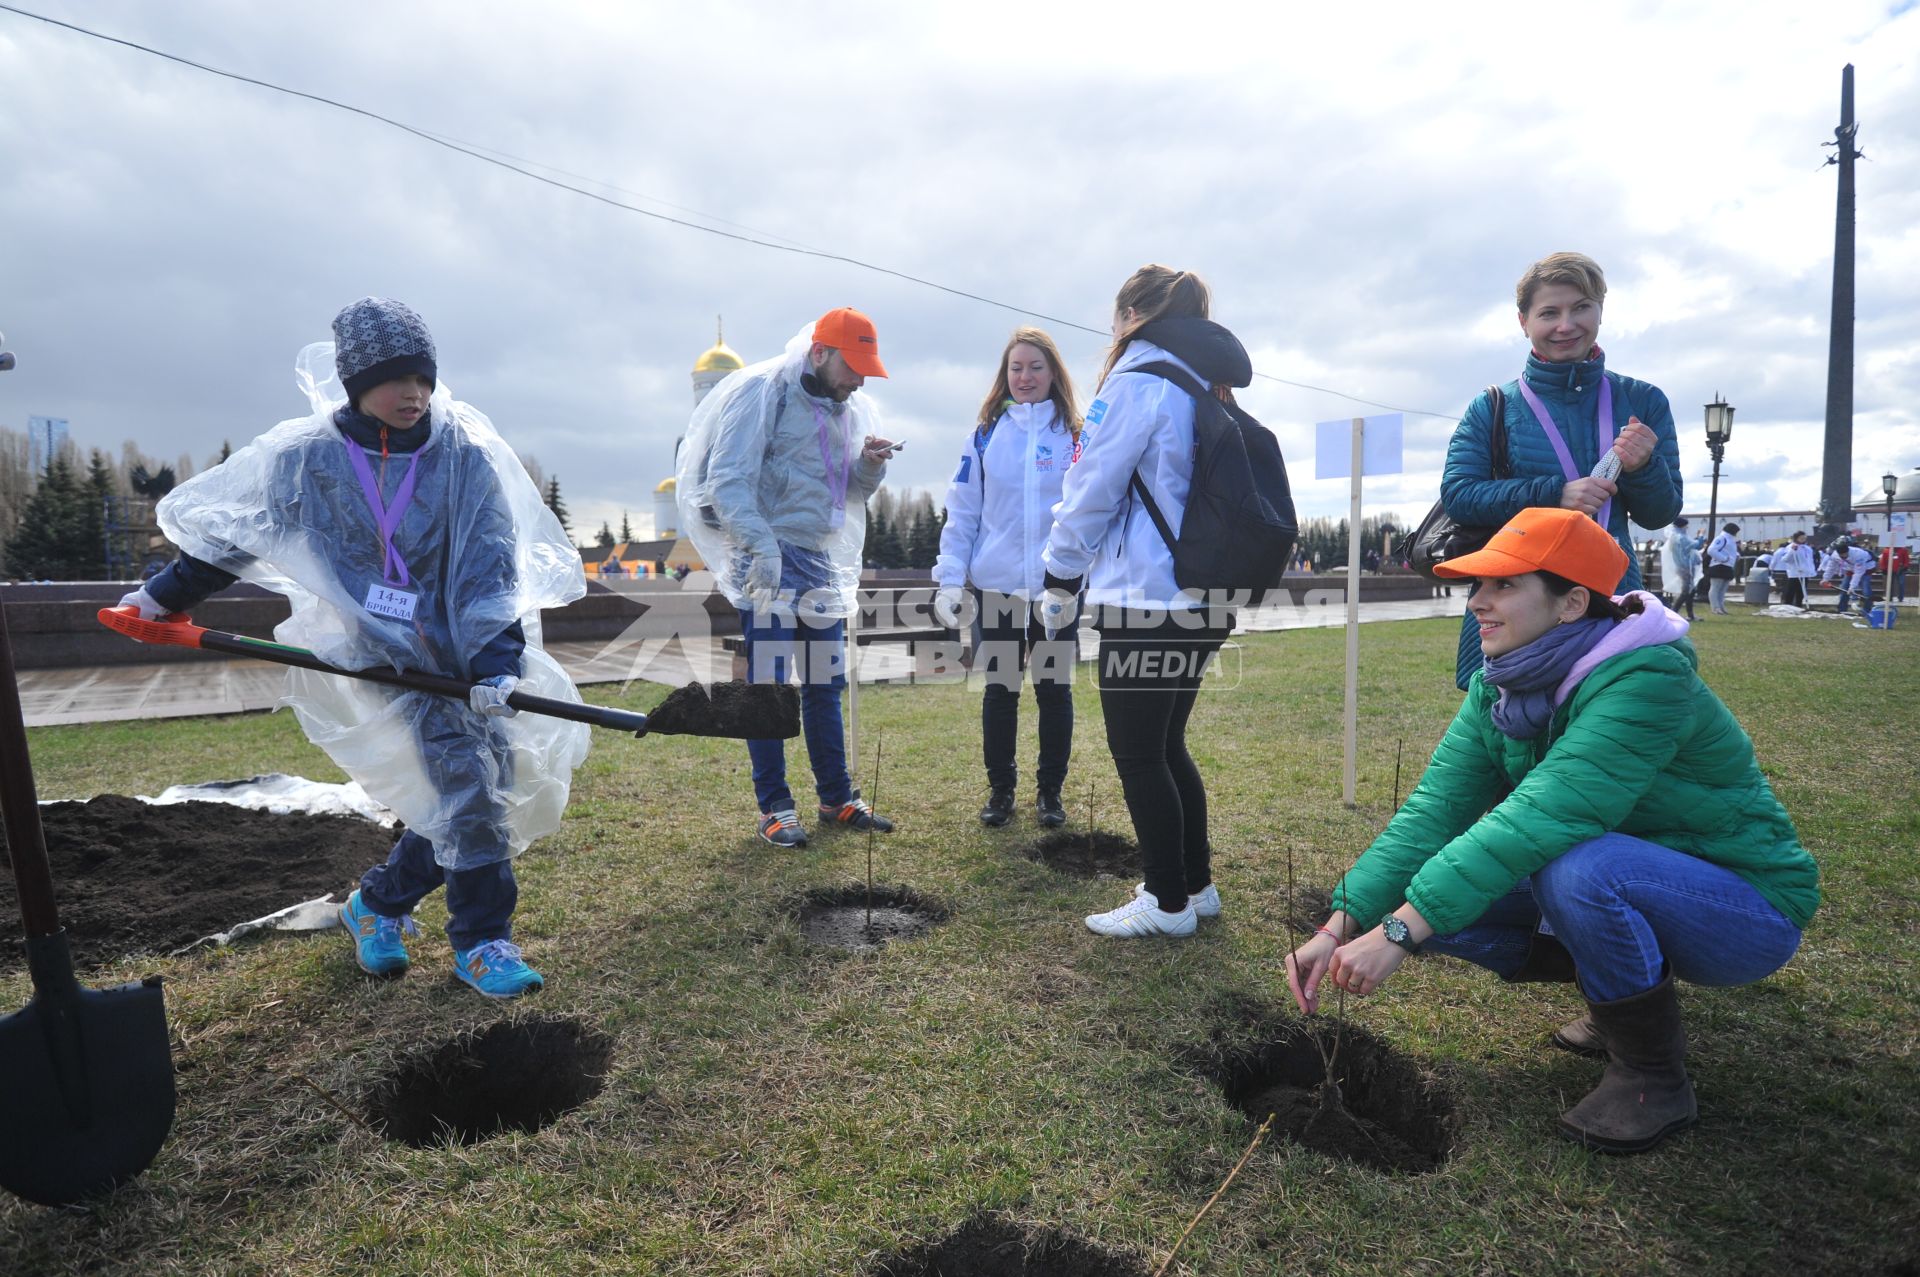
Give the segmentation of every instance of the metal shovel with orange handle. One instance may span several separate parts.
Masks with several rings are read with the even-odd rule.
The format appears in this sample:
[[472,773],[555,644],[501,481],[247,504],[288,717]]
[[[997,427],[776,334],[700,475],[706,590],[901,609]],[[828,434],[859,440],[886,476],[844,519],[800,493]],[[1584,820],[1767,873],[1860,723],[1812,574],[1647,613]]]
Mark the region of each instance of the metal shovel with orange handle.
[[[631,733],[637,736],[681,734],[740,739],[790,739],[801,734],[797,689],[782,684],[731,685],[724,707],[717,705],[712,689],[680,688],[650,714],[558,700],[515,690],[506,701],[512,708]],[[446,676],[381,667],[352,670],[330,664],[307,649],[196,626],[183,614],[164,620],[142,620],[134,607],[100,609],[98,619],[104,625],[144,643],[202,648],[467,701],[474,683]]]
[[160,978],[103,989],[82,988],[76,979],[66,935],[59,924],[4,611],[0,606],[0,798],[34,994],[26,1006],[0,1020],[0,1187],[43,1205],[70,1205],[134,1178],[150,1165],[171,1130],[175,1103],[174,1074]]

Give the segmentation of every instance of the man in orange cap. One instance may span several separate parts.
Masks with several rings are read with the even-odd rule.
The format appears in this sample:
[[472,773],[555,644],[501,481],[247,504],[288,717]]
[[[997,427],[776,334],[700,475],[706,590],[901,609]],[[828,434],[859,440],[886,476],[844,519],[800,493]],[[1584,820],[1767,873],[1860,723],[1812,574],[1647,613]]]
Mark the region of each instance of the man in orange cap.
[[[781,355],[730,374],[697,406],[682,453],[676,491],[682,522],[722,591],[740,612],[749,682],[800,682],[803,727],[823,824],[888,832],[893,824],[872,811],[853,784],[847,765],[840,693],[846,684],[845,618],[854,610],[864,542],[866,501],[878,488],[897,444],[881,435],[878,408],[859,392],[868,377],[886,377],[872,320],[858,310],[839,307],[796,333]],[[755,830],[763,840],[786,849],[808,841],[787,782],[783,741],[762,739],[748,744],[759,811]]]

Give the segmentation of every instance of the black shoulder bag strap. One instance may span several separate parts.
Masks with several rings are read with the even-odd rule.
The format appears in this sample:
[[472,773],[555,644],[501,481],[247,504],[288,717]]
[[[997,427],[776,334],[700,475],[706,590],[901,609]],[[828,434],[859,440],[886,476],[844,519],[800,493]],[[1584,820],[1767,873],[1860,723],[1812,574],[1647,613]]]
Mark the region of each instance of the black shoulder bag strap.
[[[1196,420],[1203,399],[1210,396],[1210,391],[1177,365],[1162,361],[1143,365],[1126,371],[1158,376],[1175,385],[1194,399]],[[1131,476],[1130,487],[1140,498],[1170,553],[1177,553],[1177,538],[1169,523],[1148,490],[1137,468]]]
[[1493,477],[1497,479],[1508,479],[1513,477],[1508,459],[1507,436],[1505,421],[1505,396],[1500,384],[1496,383],[1487,387],[1491,400],[1492,430],[1490,437],[1491,460]]

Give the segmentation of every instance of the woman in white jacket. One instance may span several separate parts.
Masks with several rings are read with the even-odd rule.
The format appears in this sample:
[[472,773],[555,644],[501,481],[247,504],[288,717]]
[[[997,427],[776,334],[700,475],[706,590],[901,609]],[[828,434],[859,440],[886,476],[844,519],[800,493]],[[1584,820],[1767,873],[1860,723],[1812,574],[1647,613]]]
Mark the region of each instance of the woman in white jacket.
[[1070,680],[1078,645],[1070,633],[1050,642],[1031,615],[1045,576],[1041,556],[1081,428],[1070,379],[1052,337],[1038,328],[1022,327],[1011,335],[992,386],[961,449],[958,469],[946,495],[947,518],[935,567],[935,614],[942,624],[959,629],[969,601],[979,620],[973,670],[986,676],[982,707],[983,752],[990,793],[978,819],[992,828],[1006,824],[1013,814],[1017,777],[1018,702],[1023,679],[1030,672],[1039,709],[1039,756],[1036,771],[1038,821],[1053,828],[1066,823],[1061,795],[1071,753],[1073,714]]
[[1198,917],[1217,916],[1221,902],[1212,880],[1205,788],[1184,739],[1206,668],[1231,629],[1232,618],[1179,589],[1174,578],[1172,551],[1141,495],[1144,491],[1172,529],[1181,527],[1192,482],[1195,401],[1156,366],[1186,376],[1220,397],[1252,380],[1247,351],[1227,329],[1209,320],[1210,292],[1198,275],[1150,264],[1131,276],[1116,297],[1112,349],[1081,433],[1080,453],[1067,477],[1044,555],[1046,593],[1038,610],[1046,627],[1057,631],[1069,622],[1083,582],[1101,634],[1098,684],[1108,740],[1140,848],[1146,878],[1128,904],[1085,920],[1091,931],[1110,936],[1191,935]]

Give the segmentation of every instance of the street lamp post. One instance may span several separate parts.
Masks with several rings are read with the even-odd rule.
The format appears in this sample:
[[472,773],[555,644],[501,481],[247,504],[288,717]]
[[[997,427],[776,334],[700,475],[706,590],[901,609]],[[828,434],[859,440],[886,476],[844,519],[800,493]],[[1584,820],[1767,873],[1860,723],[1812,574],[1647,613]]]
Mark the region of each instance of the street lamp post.
[[[1898,484],[1898,476],[1890,472],[1882,475],[1882,486],[1886,501],[1886,532],[1881,544],[1885,565],[1881,606],[1886,627],[1890,630],[1894,621],[1893,596],[1894,559],[1893,532],[1893,503]],[[1873,618],[1869,609],[1869,624]]]
[[1726,443],[1731,433],[1735,408],[1723,400],[1717,390],[1715,401],[1704,405],[1705,431],[1713,462],[1712,483],[1707,534],[1709,542],[1719,534],[1717,519],[1717,493],[1719,476]]

